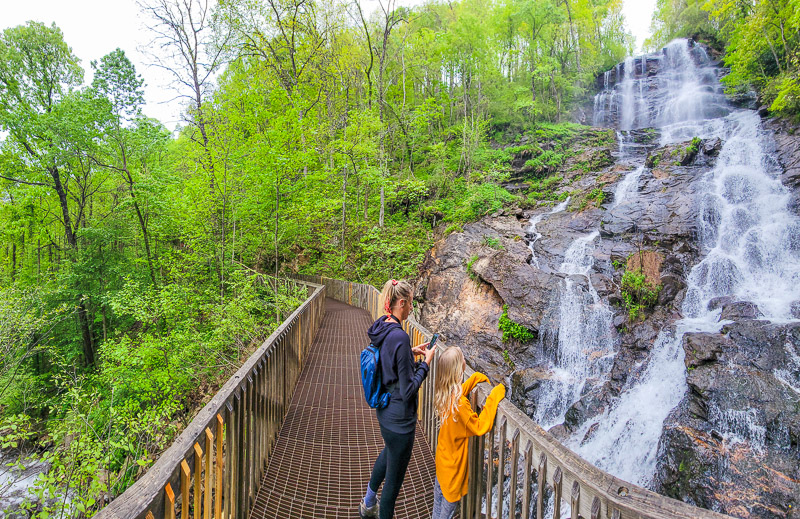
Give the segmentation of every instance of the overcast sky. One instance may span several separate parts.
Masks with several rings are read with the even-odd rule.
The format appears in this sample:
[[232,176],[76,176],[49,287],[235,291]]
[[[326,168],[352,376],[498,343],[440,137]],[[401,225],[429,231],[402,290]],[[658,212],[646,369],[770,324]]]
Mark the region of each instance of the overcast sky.
[[[146,115],[160,119],[171,131],[180,120],[181,104],[173,100],[175,92],[165,87],[170,78],[155,68],[147,66],[148,60],[138,49],[149,44],[152,37],[146,29],[144,16],[140,13],[135,0],[0,0],[0,30],[22,24],[29,20],[44,22],[48,25],[54,21],[63,32],[67,43],[81,60],[87,83],[91,78],[90,62],[99,58],[119,47],[124,51],[145,80]],[[629,30],[635,35],[638,49],[649,33],[650,20],[657,0],[624,0],[624,12]],[[371,11],[378,7],[377,0],[360,0],[367,11]],[[418,5],[422,0],[399,0],[399,5]]]

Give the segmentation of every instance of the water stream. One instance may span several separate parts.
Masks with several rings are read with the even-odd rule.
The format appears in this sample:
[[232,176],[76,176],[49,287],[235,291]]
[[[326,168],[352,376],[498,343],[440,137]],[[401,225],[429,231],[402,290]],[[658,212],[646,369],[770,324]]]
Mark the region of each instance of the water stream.
[[551,374],[549,379],[543,380],[534,418],[543,427],[548,428],[561,423],[567,410],[581,395],[588,379],[593,378],[600,380],[605,377],[613,362],[614,344],[612,333],[612,311],[599,296],[591,281],[590,272],[594,262],[594,243],[600,232],[595,231],[574,240],[567,250],[559,271],[566,275],[560,287],[558,298],[558,331],[546,330],[541,336],[540,344],[543,354],[551,359],[550,366]]
[[554,207],[548,213],[541,213],[531,218],[527,231],[532,237],[528,245],[532,255],[530,263],[539,268],[539,264],[536,256],[534,247],[536,243],[543,235],[536,230],[536,225],[542,221],[545,217],[556,213],[563,212],[566,208],[570,200],[568,196],[565,200]]
[[[718,69],[700,46],[693,46],[686,40],[675,40],[660,53],[642,58],[641,74],[633,74],[632,57],[625,61],[622,81],[608,87],[595,98],[595,124],[632,129],[651,125],[661,129],[661,145],[689,140],[696,136],[704,139],[718,137],[724,142],[717,164],[701,179],[700,212],[700,243],[703,259],[689,272],[687,293],[681,309],[683,318],[660,333],[640,376],[632,377],[616,403],[599,420],[599,428],[589,433],[593,420],[574,433],[569,445],[592,463],[623,479],[642,485],[650,484],[655,470],[658,443],[667,414],[682,400],[687,388],[682,337],[690,331],[714,332],[720,330],[719,311],[708,310],[708,302],[715,297],[729,296],[756,304],[766,320],[781,321],[791,320],[790,303],[800,298],[800,222],[787,210],[788,191],[780,182],[775,164],[766,153],[768,136],[762,131],[757,113],[729,106],[718,81]],[[756,453],[763,447],[765,426],[755,409],[743,409],[736,412],[711,410],[711,421],[723,436],[748,443]],[[629,173],[617,188],[619,205],[632,190],[630,186],[643,173],[639,170],[636,177]],[[647,77],[645,61],[659,61],[658,74]],[[639,92],[649,92],[646,98]]]

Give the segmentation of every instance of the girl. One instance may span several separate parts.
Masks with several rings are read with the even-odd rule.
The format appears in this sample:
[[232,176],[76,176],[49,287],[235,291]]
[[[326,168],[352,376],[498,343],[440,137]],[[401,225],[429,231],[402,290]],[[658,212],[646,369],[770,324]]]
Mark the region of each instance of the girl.
[[489,381],[486,376],[476,372],[465,383],[461,383],[466,366],[465,360],[461,349],[457,347],[449,347],[439,356],[435,384],[435,407],[440,423],[436,456],[436,478],[434,493],[433,519],[450,519],[463,496],[467,493],[468,477],[467,467],[468,437],[483,435],[489,431],[493,425],[498,405],[505,395],[505,387],[501,384],[494,387],[487,398],[481,415],[473,412],[467,396],[478,383]]
[[[409,463],[413,447],[417,417],[417,395],[420,385],[426,377],[435,352],[435,346],[428,350],[427,343],[411,349],[409,336],[400,325],[411,313],[413,294],[411,285],[404,281],[389,280],[384,286],[382,293],[386,315],[379,318],[372,324],[367,333],[373,344],[380,349],[380,366],[383,383],[391,394],[388,406],[376,412],[385,446],[375,462],[365,496],[359,506],[360,518],[370,518],[391,519],[394,514],[395,503]],[[376,494],[382,482],[384,486],[379,504]],[[424,355],[425,360],[414,363],[414,355]]]

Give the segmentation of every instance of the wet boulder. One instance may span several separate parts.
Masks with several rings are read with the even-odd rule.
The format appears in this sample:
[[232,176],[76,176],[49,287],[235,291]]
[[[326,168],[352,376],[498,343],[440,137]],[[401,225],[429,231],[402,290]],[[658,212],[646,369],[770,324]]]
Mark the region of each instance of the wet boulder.
[[757,306],[753,303],[745,301],[736,301],[723,304],[719,321],[730,320],[735,321],[747,319],[755,319],[762,315]]
[[687,333],[683,339],[688,391],[679,405],[667,418],[660,442],[656,478],[656,490],[674,498],[736,516],[764,518],[791,517],[800,501],[800,398],[800,323],[779,324],[749,319],[723,326],[721,333]]

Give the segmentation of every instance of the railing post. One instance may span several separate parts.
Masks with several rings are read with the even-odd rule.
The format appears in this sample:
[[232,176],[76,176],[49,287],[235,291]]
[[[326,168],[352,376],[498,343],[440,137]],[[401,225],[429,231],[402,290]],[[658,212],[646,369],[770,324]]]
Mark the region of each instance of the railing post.
[[543,518],[544,493],[546,481],[547,462],[547,458],[544,452],[542,452],[540,458],[537,474],[537,502],[536,506],[537,512],[537,518]]
[[577,519],[580,517],[580,508],[579,510],[580,502],[580,485],[577,480],[573,482],[571,494],[571,517],[575,517]]
[[498,476],[497,503],[496,507],[498,519],[502,519],[503,515],[503,501],[505,466],[506,438],[507,421],[504,415],[501,420],[499,433],[498,460]]
[[562,472],[560,467],[556,467],[553,477],[553,482],[554,508],[553,519],[560,519],[561,513],[562,485]]
[[189,518],[190,488],[190,469],[185,459],[181,461],[180,468],[181,475],[180,476],[181,511],[181,518]]
[[493,427],[486,436],[485,443],[488,456],[487,461],[486,481],[485,490],[485,508],[487,517],[491,517],[492,501],[493,473],[493,462],[494,440],[495,428]]
[[525,447],[524,462],[523,493],[522,519],[529,519],[531,511],[530,507],[531,499],[531,477],[533,457],[533,448],[532,443],[529,439]]
[[164,515],[165,519],[175,519],[175,496],[171,486],[168,482],[165,487],[164,497],[165,501],[164,503],[165,509]]
[[217,421],[216,456],[216,491],[214,507],[214,519],[222,519],[223,484],[223,473],[224,469],[223,464],[223,449],[224,427],[223,419],[220,414],[216,415]]
[[510,501],[509,502],[509,518],[512,519],[516,516],[517,508],[517,500],[516,498],[517,490],[519,445],[520,441],[520,430],[516,428],[512,437],[511,460],[510,468],[511,470],[509,492]]
[[601,503],[599,497],[595,496],[592,502],[591,510],[590,515],[591,519],[600,519]]
[[234,464],[235,460],[234,454],[234,450],[236,430],[236,420],[237,416],[233,404],[236,397],[232,397],[226,404],[227,416],[225,431],[225,446],[224,509],[224,515],[225,519],[230,519],[233,515],[233,503],[235,500],[233,489]]
[[[202,450],[199,444],[195,442],[194,447],[194,498],[193,502],[194,506],[194,519],[201,519],[202,495],[201,481],[202,471],[202,463],[203,455]],[[187,517],[188,519],[188,512],[186,516],[182,515],[182,517]]]

